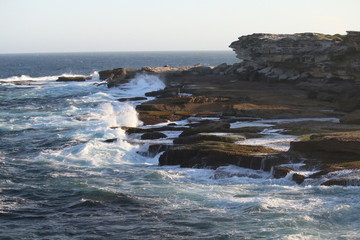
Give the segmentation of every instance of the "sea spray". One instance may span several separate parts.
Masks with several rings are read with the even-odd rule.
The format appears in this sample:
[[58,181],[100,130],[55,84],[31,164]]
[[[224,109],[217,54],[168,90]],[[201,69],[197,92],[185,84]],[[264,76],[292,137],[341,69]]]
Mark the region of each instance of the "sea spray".
[[[144,92],[155,90],[162,84],[157,80],[151,83],[140,78],[138,84],[130,83],[109,90],[106,86],[97,86],[91,81],[80,83],[59,83],[45,80],[41,86],[30,85],[26,88],[8,84],[1,86],[2,108],[1,120],[0,171],[0,239],[84,239],[88,238],[127,239],[289,239],[358,239],[360,187],[327,187],[306,181],[301,186],[288,179],[274,179],[266,172],[229,166],[216,169],[187,169],[176,166],[158,167],[156,158],[147,158],[135,153],[143,148],[135,144],[130,144],[121,126],[128,124],[135,124],[134,103],[124,105],[115,99],[142,96]],[[120,116],[123,108],[125,112],[133,112],[126,118]],[[119,141],[103,142],[110,137],[116,137]],[[110,128],[115,123],[119,128]],[[143,65],[156,64],[152,62]],[[178,125],[188,123],[184,121]]]

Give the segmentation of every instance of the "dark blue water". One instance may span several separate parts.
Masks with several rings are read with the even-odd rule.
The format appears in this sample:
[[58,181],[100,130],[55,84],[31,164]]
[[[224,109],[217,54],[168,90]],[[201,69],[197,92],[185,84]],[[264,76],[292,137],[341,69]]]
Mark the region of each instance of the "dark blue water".
[[13,76],[27,75],[33,77],[56,75],[60,75],[65,73],[72,74],[81,74],[85,75],[97,71],[122,67],[131,68],[140,68],[146,66],[162,66],[166,65],[177,66],[191,66],[199,63],[204,65],[215,66],[225,62],[229,64],[238,62],[233,51],[206,51],[194,52],[190,51],[188,52],[119,52],[97,53],[65,53],[43,54],[0,54],[0,78],[7,78]]
[[[273,179],[269,173],[230,166],[216,170],[182,169],[176,166],[158,167],[158,156],[150,158],[136,153],[146,150],[151,141],[140,140],[138,136],[127,136],[121,128],[111,128],[115,126],[135,127],[140,125],[135,108],[137,102],[121,103],[116,98],[144,96],[145,92],[161,89],[165,86],[157,76],[141,75],[118,88],[109,89],[95,84],[98,80],[95,72],[92,80],[84,82],[56,82],[57,76],[63,74],[91,74],[95,71],[112,68],[123,67],[161,66],[167,64],[175,66],[196,64],[215,65],[225,62],[230,63],[237,61],[232,52],[201,52],[147,53],[105,53],[0,55],[0,239],[201,239],[359,239],[360,188],[322,187],[316,182],[306,181],[301,186],[288,179]],[[107,143],[103,140],[117,138],[117,142]],[[162,139],[165,144],[172,139]]]

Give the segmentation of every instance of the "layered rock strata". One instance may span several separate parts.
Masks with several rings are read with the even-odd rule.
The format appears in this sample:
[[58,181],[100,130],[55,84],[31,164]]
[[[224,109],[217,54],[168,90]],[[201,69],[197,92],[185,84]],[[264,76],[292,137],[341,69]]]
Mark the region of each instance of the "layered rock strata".
[[[181,131],[180,136],[173,139],[173,144],[150,144],[149,153],[141,153],[151,157],[163,152],[159,159],[159,165],[179,165],[183,167],[216,168],[230,164],[258,170],[272,171],[274,177],[279,178],[287,176],[300,185],[308,178],[313,179],[326,176],[332,172],[347,169],[360,169],[359,134],[360,84],[360,52],[359,48],[360,32],[348,32],[346,36],[309,33],[289,35],[255,34],[241,37],[230,45],[242,62],[231,65],[223,64],[213,67],[199,65],[182,67],[146,67],[139,69],[116,69],[99,72],[100,79],[106,80],[109,87],[116,86],[127,82],[137,74],[146,73],[160,75],[167,85],[164,90],[146,93],[146,97],[156,97],[155,100],[144,102],[136,107],[140,119],[147,125],[187,119],[196,121],[185,126],[168,125],[162,127],[146,128],[125,128],[128,134],[143,133],[142,139],[166,138],[160,131]],[[291,134],[300,138],[291,144],[290,152],[281,151],[268,147],[242,144],[241,142],[253,138],[261,139],[266,131],[280,131],[284,134]],[[271,125],[230,128],[230,123],[245,121],[249,122],[261,119],[283,119],[286,118],[331,118],[324,122],[306,120],[283,122],[274,120]],[[357,178],[342,178],[331,179],[321,184],[328,185],[359,185]],[[303,170],[316,169],[320,171],[307,176],[300,173],[288,163],[304,163]],[[131,99],[119,99],[119,101],[144,101],[144,97]],[[203,120],[208,117],[219,120]],[[340,118],[340,123],[333,120]]]

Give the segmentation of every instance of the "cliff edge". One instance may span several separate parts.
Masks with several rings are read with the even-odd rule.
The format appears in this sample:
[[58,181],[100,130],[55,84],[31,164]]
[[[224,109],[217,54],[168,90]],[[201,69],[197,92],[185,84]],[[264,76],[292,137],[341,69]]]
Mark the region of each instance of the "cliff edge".
[[236,53],[238,58],[243,60],[245,65],[256,70],[270,78],[277,78],[281,80],[296,80],[306,78],[313,78],[351,80],[360,80],[360,32],[348,31],[346,35],[328,35],[317,33],[279,34],[254,34],[240,37],[237,41],[233,42],[230,46]]
[[360,108],[360,98],[359,94],[360,88],[360,32],[352,31],[348,31],[346,35],[328,35],[317,33],[281,34],[254,34],[240,37],[237,41],[233,42],[230,46],[236,53],[238,58],[243,61],[236,70],[236,74],[242,79],[253,81],[267,81],[271,82],[280,81],[293,82],[298,87],[308,91],[308,97],[324,101],[335,102],[337,110],[350,112]]

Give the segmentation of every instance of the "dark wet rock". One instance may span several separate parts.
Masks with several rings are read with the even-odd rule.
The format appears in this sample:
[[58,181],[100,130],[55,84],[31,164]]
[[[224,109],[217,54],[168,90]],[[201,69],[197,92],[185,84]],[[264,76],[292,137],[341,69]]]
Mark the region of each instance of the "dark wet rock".
[[91,77],[75,76],[68,77],[62,76],[61,76],[55,81],[64,82],[68,82],[72,81],[81,82],[85,81],[89,79],[91,79]]
[[180,137],[184,137],[194,135],[200,133],[201,133],[222,132],[230,128],[230,124],[228,122],[216,121],[217,122],[212,122],[203,124],[197,127],[190,128],[183,131],[184,132],[180,134]]
[[155,139],[166,138],[167,136],[166,134],[159,132],[147,132],[149,133],[144,133],[141,137],[142,140]]
[[140,101],[147,100],[147,98],[145,97],[135,97],[131,98],[121,98],[117,100],[121,102],[134,101]]
[[154,128],[142,128],[126,127],[122,127],[122,129],[126,131],[127,134],[142,133],[158,132],[161,131],[181,131],[189,128],[183,127],[177,127],[169,126],[169,125],[167,126],[160,127]]
[[360,110],[355,110],[357,111],[352,112],[348,114],[347,114],[340,119],[340,122],[346,124],[360,124]]
[[341,186],[360,186],[360,179],[356,178],[334,178],[336,179],[332,179],[328,180],[321,184],[321,185],[328,186],[332,186],[336,185]]
[[347,91],[343,92],[336,97],[335,101],[336,105],[335,104],[336,109],[340,111],[351,112],[360,109],[360,93],[359,95],[360,89],[359,82],[360,76],[357,81],[357,85],[352,84],[351,88]]
[[[289,163],[289,156],[285,153],[281,153],[279,154],[274,154],[268,155],[263,157],[261,164],[261,169],[265,171],[271,171],[273,167],[279,165]],[[247,167],[246,165],[245,167]]]
[[161,155],[159,161],[159,165],[179,165],[182,167],[209,168],[216,168],[220,166],[233,165],[255,169],[260,169],[262,160],[265,155],[279,153],[279,151],[259,146],[253,146],[237,145],[232,143],[216,142],[209,141],[180,146],[175,146],[170,148]]
[[324,167],[323,168],[323,169],[312,174],[307,177],[310,178],[320,178],[329,173],[332,172],[343,170],[345,169],[344,167],[328,166]]
[[298,184],[300,184],[304,182],[305,178],[305,176],[297,173],[294,173],[292,177],[292,180],[296,182]]
[[119,68],[115,69],[102,71],[99,72],[99,76],[100,80],[107,80],[107,83],[108,87],[113,87],[129,82],[129,80],[135,76],[138,71],[137,69]]
[[213,74],[215,74],[224,75],[229,68],[233,66],[231,65],[229,65],[225,63],[224,63],[222,64],[221,64],[213,68]]
[[167,150],[172,146],[174,145],[160,144],[153,144],[149,146],[148,151],[148,157],[154,157],[158,154]]
[[174,97],[180,94],[180,88],[166,87],[168,88],[166,88],[162,90],[154,91],[146,93],[145,96],[150,97],[165,98]]
[[289,173],[293,171],[293,169],[286,167],[278,166],[274,166],[272,170],[272,173],[273,177],[277,179],[286,177],[288,173]]
[[173,140],[174,144],[190,144],[203,141],[211,141],[228,142],[233,143],[237,141],[240,141],[245,140],[245,137],[228,135],[216,135],[205,133],[201,133],[197,134],[185,137],[180,137]]
[[104,142],[109,143],[116,142],[117,140],[117,138],[111,138],[113,139],[108,139],[104,140]]

